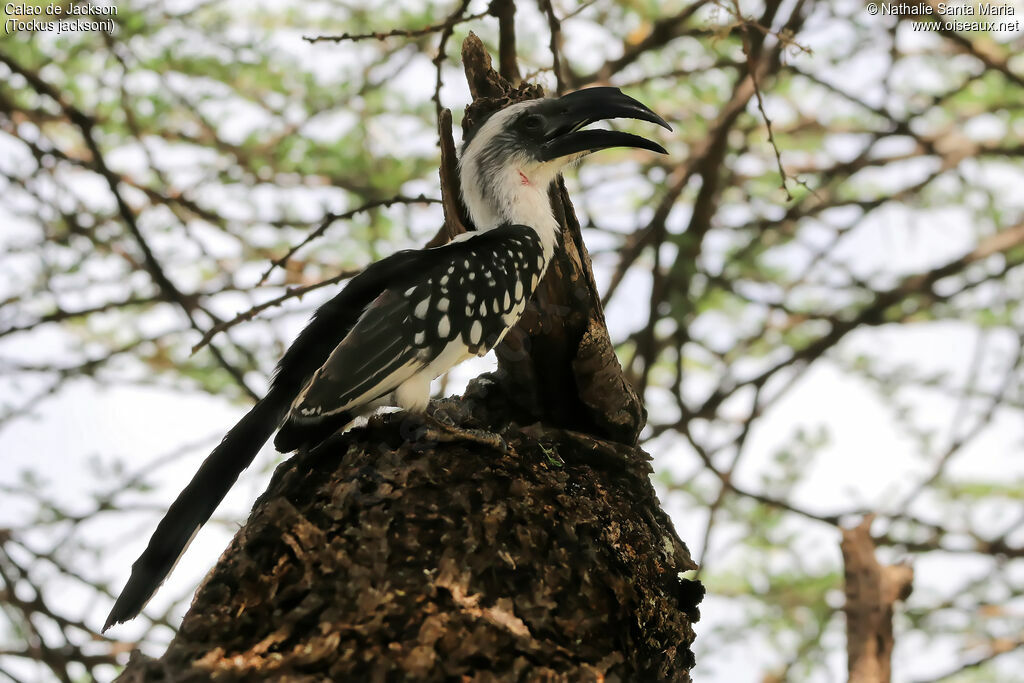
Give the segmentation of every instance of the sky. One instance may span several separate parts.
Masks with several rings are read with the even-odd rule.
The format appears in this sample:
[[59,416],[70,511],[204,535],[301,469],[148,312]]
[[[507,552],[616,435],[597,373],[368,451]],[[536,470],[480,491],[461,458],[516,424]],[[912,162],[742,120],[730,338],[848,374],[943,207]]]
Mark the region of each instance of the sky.
[[[758,490],[797,429],[823,430],[829,440],[792,496],[797,504],[819,513],[857,508],[886,510],[906,495],[931,468],[917,441],[897,422],[876,388],[849,373],[846,364],[867,352],[893,368],[908,364],[949,374],[954,384],[965,381],[970,365],[965,362],[983,343],[981,383],[998,385],[1018,342],[1014,334],[998,332],[980,338],[974,326],[963,320],[931,325],[876,328],[857,333],[805,375],[754,427],[736,477],[741,486]],[[108,490],[118,479],[109,471],[97,473],[94,463],[119,464],[132,473],[174,452],[181,454],[149,475],[155,489],[117,499],[144,508],[134,515],[103,515],[86,529],[93,539],[114,539],[114,553],[86,559],[89,573],[119,588],[159,517],[215,442],[248,408],[198,391],[141,386],[98,386],[82,379],[0,430],[0,484],[15,484],[26,470],[38,474],[49,496],[73,508],[91,492]],[[972,225],[955,211],[913,216],[896,210],[872,215],[843,246],[846,264],[865,273],[908,273],[939,264],[970,250],[978,237]],[[777,644],[735,632],[750,616],[749,605],[737,597],[711,594],[702,606],[694,681],[753,683],[780,660]],[[214,515],[222,523],[207,525],[151,606],[155,614],[190,593],[217,558],[267,482],[270,470],[282,458],[267,447]],[[1016,412],[998,411],[992,425],[951,464],[951,474],[964,479],[994,476],[1017,482],[1024,480],[1024,425]],[[681,537],[696,554],[703,543],[707,512],[663,483],[668,474],[683,480],[701,475],[699,459],[679,437],[665,436],[646,445],[655,458],[659,494]],[[946,593],[952,601],[963,584],[988,572],[989,561],[935,552],[915,561],[915,591],[907,605],[927,604]],[[821,56],[842,34],[842,26],[827,26],[806,38],[819,54],[795,57],[870,101],[880,96],[877,83],[885,55],[870,55],[834,68]],[[960,655],[942,640],[927,641],[912,635],[897,641],[897,681],[928,678],[955,667]],[[796,519],[797,543],[789,550],[806,567],[829,567],[839,561],[838,531]],[[932,393],[920,393],[909,406],[916,420],[950,441],[966,430],[957,401]],[[647,313],[634,302],[646,298],[649,284],[640,276],[629,278],[606,312],[612,334],[642,326]],[[624,178],[580,199],[587,210],[605,216],[608,227],[632,228],[629,204],[615,199],[628,194],[630,179]],[[5,356],[46,363],[60,359],[65,343],[58,328],[31,337],[0,340]],[[311,46],[301,41],[302,29],[281,29],[274,38],[311,69],[329,72],[343,57],[329,45]],[[718,569],[741,570],[747,559],[727,524],[714,535],[708,553]],[[70,611],[91,610],[90,622],[98,629],[110,605],[89,603],[90,593],[69,585],[62,598]],[[406,69],[394,86],[428,98],[434,75],[426,63]],[[845,648],[841,629],[832,628],[824,638],[832,645],[827,676],[808,680],[845,680]],[[600,36],[583,32],[566,41],[567,49],[579,62],[598,61]],[[374,154],[398,154],[406,144],[432,146],[434,141],[382,132],[374,138]],[[448,393],[458,393],[468,379],[494,366],[491,357],[459,366],[447,384]],[[462,78],[450,78],[441,92],[444,105],[459,109],[469,96]],[[1018,512],[998,505],[968,511],[996,529]],[[15,500],[0,506],[0,526],[20,527],[29,508]],[[428,236],[439,222],[439,210],[418,211],[411,235]],[[0,201],[1,240],[15,241],[22,226]],[[0,379],[0,406],[28,392],[24,383]],[[984,180],[1011,193],[1024,179],[1021,169]],[[610,280],[614,259],[602,253],[595,257],[595,273],[602,290]],[[522,11],[520,32],[541,34],[546,28],[536,12]],[[880,185],[901,183],[923,170],[909,167],[878,176]],[[256,114],[235,110],[238,136],[262,124]],[[727,645],[703,657],[701,634],[716,631]],[[1000,133],[996,121],[964,132],[980,140]],[[568,178],[576,191],[589,174],[609,174],[585,165]],[[56,540],[51,530],[40,530],[25,537],[42,548]],[[141,624],[118,625],[112,635],[128,640],[141,633]],[[607,235],[591,231],[584,235],[595,254],[607,246]],[[925,497],[914,508],[924,517],[936,514],[936,502]],[[712,321],[710,332],[728,343],[735,331]],[[333,126],[354,125],[342,117],[311,132],[331,136]],[[670,227],[686,226],[686,205],[670,215]],[[145,160],[126,154],[114,162],[128,168]],[[27,668],[26,680],[43,680],[43,669]],[[729,245],[711,245],[706,258],[725,252]],[[0,140],[0,169],[5,163],[8,140]],[[1024,604],[1009,604],[1006,608],[1024,616]],[[791,556],[779,556],[780,567],[796,561]],[[284,321],[295,333],[303,320]],[[1024,568],[1018,567],[1017,580],[1024,583]],[[887,562],[902,558],[884,551]],[[835,155],[847,153],[840,140]],[[190,160],[179,160],[185,174]],[[649,410],[663,409],[649,400]]]

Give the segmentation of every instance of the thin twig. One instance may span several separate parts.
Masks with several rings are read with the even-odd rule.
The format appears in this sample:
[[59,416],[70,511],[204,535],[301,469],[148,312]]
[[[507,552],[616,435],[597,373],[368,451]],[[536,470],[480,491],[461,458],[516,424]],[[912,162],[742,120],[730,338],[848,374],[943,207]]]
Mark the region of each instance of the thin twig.
[[415,197],[410,197],[399,195],[388,199],[371,201],[361,206],[343,213],[330,213],[324,216],[317,228],[280,258],[273,260],[270,265],[262,275],[256,286],[260,286],[264,284],[275,269],[284,265],[303,247],[322,236],[334,222],[349,219],[360,213],[383,207],[389,207],[395,204],[440,203],[439,199],[429,198],[422,194]]
[[551,0],[539,0],[540,9],[544,12],[547,18],[549,29],[549,50],[552,56],[552,68],[556,81],[556,92],[560,94],[564,93],[566,86],[563,74],[560,51],[561,37],[561,23],[555,13]]
[[384,32],[373,32],[358,34],[345,33],[337,36],[303,36],[303,40],[311,43],[331,41],[336,43],[343,42],[355,42],[367,40],[375,40],[382,41],[392,37],[400,37],[411,38],[425,36],[442,30],[449,29],[455,25],[480,19],[488,15],[490,10],[483,12],[458,18],[454,20],[450,17],[443,22],[416,29],[394,29]]
[[499,74],[515,86],[521,79],[517,58],[515,23],[515,0],[493,0],[489,9],[489,13],[497,18],[499,23]]
[[244,321],[250,320],[260,312],[279,305],[290,299],[300,298],[307,293],[352,277],[360,272],[360,270],[354,270],[343,272],[331,278],[314,284],[287,288],[285,294],[253,307],[237,315],[232,319],[221,322],[210,328],[192,348],[191,353],[195,353],[209,343],[215,335],[227,330]]
[[[752,81],[758,109],[766,125],[769,144],[773,150],[780,176],[780,188],[785,193],[787,201],[793,201],[793,196],[789,191],[786,183],[787,177],[776,140],[775,140],[771,121],[766,112],[760,87],[757,77],[757,67],[753,49],[751,45],[748,26],[752,24],[761,25],[756,22],[744,21],[741,28],[743,48],[744,53],[747,57],[748,73]],[[732,0],[737,17],[741,17],[738,0]]]
[[460,0],[459,5],[446,20],[440,38],[436,55],[433,61],[435,69],[435,85],[432,99],[435,104],[435,112],[437,120],[441,119],[442,105],[440,95],[442,84],[442,66],[445,58],[447,42],[454,33],[454,27],[463,16],[471,0]]

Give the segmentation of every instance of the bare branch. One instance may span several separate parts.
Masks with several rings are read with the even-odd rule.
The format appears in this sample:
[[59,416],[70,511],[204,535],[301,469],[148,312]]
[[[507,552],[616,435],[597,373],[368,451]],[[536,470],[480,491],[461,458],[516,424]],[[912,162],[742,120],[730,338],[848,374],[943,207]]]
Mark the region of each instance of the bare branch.
[[517,57],[515,23],[515,15],[516,9],[515,0],[492,0],[489,9],[490,14],[498,18],[499,24],[499,74],[515,86],[520,82],[521,78]]
[[285,255],[273,260],[268,268],[261,276],[256,286],[261,286],[266,282],[275,269],[283,266],[303,247],[322,236],[335,222],[349,219],[360,213],[366,212],[378,208],[386,208],[396,204],[426,204],[439,203],[439,200],[421,194],[415,197],[408,197],[400,195],[386,199],[371,201],[356,208],[342,213],[330,213],[324,216],[317,227],[299,243],[291,248]]
[[300,298],[309,292],[337,283],[355,276],[359,271],[345,271],[329,279],[310,285],[287,288],[285,294],[260,304],[240,313],[233,318],[219,323],[209,329],[203,336],[192,348],[193,354],[208,344],[216,335],[229,329],[242,322],[250,320],[263,311],[278,306],[291,299]]
[[467,16],[451,16],[443,22],[416,29],[394,29],[384,32],[376,32],[357,34],[346,33],[335,36],[303,36],[303,40],[311,43],[322,42],[356,42],[366,40],[375,40],[382,41],[392,37],[403,37],[407,38],[420,37],[441,31],[449,30],[459,24],[473,21],[483,18],[492,12],[489,11]]

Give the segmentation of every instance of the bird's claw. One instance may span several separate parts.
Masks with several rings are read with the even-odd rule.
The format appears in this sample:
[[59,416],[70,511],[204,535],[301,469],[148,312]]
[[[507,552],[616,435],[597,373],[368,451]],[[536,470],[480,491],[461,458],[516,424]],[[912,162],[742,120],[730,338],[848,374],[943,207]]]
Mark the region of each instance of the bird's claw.
[[426,428],[422,438],[426,440],[441,442],[471,442],[480,444],[508,455],[515,455],[514,450],[499,434],[481,429],[464,428],[453,424],[447,416],[442,417],[437,414],[444,412],[436,410],[434,414],[424,415],[424,424]]

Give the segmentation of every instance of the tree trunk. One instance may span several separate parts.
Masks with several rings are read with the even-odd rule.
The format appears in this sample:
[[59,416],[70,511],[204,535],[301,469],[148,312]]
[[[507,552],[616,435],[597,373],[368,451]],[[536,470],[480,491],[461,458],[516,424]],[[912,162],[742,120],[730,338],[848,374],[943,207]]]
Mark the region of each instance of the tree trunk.
[[[641,401],[624,378],[611,345],[579,226],[562,183],[551,194],[563,226],[563,244],[535,300],[514,335],[498,349],[499,371],[473,381],[465,396],[443,403],[455,423],[502,434],[510,448],[507,453],[474,442],[426,443],[418,419],[402,414],[383,415],[281,465],[247,521],[201,586],[177,636],[160,659],[133,658],[121,681],[274,678],[292,680],[529,680],[572,681],[689,680],[693,629],[704,588],[679,574],[696,567],[659,504],[649,479],[649,457],[635,445],[645,417]],[[466,126],[509,102],[541,95],[538,86],[513,87],[493,70],[482,46],[472,34],[462,48],[474,101],[467,111]],[[449,236],[470,222],[453,198],[454,161],[447,152],[441,172]]]

